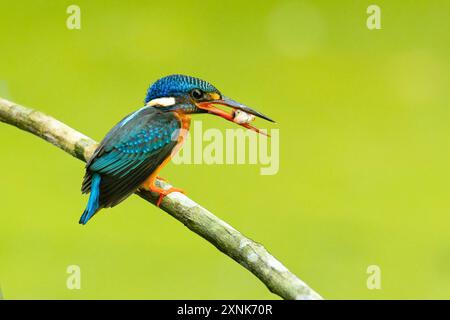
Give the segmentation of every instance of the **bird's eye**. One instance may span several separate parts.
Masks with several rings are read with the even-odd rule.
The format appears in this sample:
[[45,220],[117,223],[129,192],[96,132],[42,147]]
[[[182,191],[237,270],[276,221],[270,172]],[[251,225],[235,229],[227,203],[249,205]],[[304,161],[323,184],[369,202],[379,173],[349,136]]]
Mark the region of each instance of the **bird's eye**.
[[203,94],[204,95],[202,91],[198,89],[193,89],[191,92],[192,99],[193,97],[195,100],[199,100],[203,98]]

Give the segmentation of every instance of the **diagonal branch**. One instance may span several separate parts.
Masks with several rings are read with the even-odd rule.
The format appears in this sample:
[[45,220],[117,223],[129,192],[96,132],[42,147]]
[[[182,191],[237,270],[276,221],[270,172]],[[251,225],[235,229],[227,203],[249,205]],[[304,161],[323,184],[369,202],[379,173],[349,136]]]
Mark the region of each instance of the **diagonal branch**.
[[[181,193],[173,193],[162,199],[161,208],[166,212],[212,244],[218,249],[233,259],[254,274],[267,286],[269,290],[285,299],[322,299],[320,295],[314,291],[292,273],[260,244],[246,237],[238,231],[189,198]],[[33,110],[0,98],[0,121],[10,124],[44,139],[82,161],[86,161],[93,153],[97,145],[95,141],[53,118],[38,111]],[[136,193],[144,199],[154,204],[156,199],[155,195],[144,189]],[[162,188],[169,188],[170,185],[162,181],[157,181]]]

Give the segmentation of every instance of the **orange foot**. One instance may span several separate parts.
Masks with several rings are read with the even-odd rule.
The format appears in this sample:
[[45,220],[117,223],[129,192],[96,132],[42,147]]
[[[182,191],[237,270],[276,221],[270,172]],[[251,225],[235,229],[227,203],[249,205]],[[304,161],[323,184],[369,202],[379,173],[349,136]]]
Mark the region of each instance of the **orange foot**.
[[185,191],[179,188],[172,187],[166,190],[162,190],[164,191],[160,192],[156,205],[159,207],[164,197],[173,192],[179,192],[185,194]]
[[156,178],[159,180],[166,182],[168,182],[168,180],[162,177],[158,176]]
[[156,205],[159,207],[164,197],[173,192],[179,192],[185,194],[185,192],[181,189],[172,187],[166,190],[155,185],[155,180],[158,179],[165,181],[168,181],[158,176],[151,176],[140,186],[145,190],[160,194],[156,203]]
[[159,207],[164,197],[173,192],[179,192],[185,194],[185,191],[179,188],[172,187],[168,189],[163,189],[158,187],[154,185],[152,185],[149,187],[150,191],[154,192],[159,193],[159,197],[155,205]]

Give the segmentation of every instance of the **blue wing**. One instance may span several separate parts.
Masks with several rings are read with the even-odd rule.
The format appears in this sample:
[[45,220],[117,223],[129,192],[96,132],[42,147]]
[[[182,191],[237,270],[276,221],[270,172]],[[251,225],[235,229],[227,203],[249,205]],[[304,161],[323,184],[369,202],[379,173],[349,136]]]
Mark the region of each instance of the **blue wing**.
[[89,193],[93,184],[93,177],[98,187],[97,198],[90,202],[98,204],[95,209],[91,211],[90,216],[102,208],[115,206],[136,191],[139,187],[168,156],[176,145],[181,125],[179,120],[170,112],[166,113],[152,107],[145,107],[126,117],[113,128],[102,141],[86,166],[86,173],[82,187],[82,193]]

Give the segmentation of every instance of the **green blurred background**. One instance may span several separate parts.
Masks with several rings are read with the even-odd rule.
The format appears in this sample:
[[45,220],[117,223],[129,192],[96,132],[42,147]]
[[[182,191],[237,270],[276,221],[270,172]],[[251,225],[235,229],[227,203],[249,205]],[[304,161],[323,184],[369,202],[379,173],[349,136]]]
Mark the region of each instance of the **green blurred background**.
[[[149,83],[166,74],[183,73],[207,79],[229,96],[246,103],[276,119],[279,123],[268,127],[280,129],[280,170],[276,176],[261,176],[257,165],[168,165],[162,175],[240,231],[263,244],[290,269],[328,299],[450,298],[450,141],[449,110],[450,3],[442,1],[375,1],[381,8],[382,30],[368,30],[366,8],[374,1],[226,1],[75,1],[81,9],[81,30],[66,29],[68,1],[0,1],[0,96],[50,114],[98,141],[124,115],[140,107]],[[254,276],[168,215],[134,196],[117,207],[100,212],[85,228],[76,223],[88,199],[79,193],[84,164],[30,134],[0,123],[0,286],[5,299],[91,299],[96,298],[153,299],[229,299],[276,298]],[[81,290],[66,289],[66,267],[73,264],[81,266]],[[367,290],[367,266],[379,265],[382,273],[382,290]],[[216,118],[200,116],[206,127],[233,128],[231,124]]]

